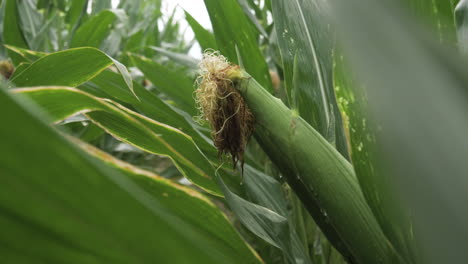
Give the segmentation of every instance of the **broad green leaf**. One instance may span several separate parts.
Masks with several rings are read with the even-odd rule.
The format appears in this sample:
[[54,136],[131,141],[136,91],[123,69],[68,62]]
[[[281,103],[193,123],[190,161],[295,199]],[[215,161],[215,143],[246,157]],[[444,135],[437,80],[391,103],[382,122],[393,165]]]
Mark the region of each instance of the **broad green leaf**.
[[65,86],[77,86],[91,79],[111,65],[114,64],[122,76],[130,90],[133,92],[133,85],[130,75],[125,67],[119,62],[102,52],[94,48],[76,48],[50,54],[39,59],[12,80],[18,86],[62,85]]
[[[141,99],[139,101],[128,89],[125,83],[119,75],[111,71],[103,71],[102,73],[80,87],[79,88],[96,96],[103,97],[110,99],[115,99],[130,104],[140,112],[146,116],[156,121],[172,126],[189,135],[195,142],[200,149],[212,160],[217,160],[217,151],[212,144],[208,143],[206,139],[201,136],[183,116],[179,114],[153,93],[148,90],[136,82],[133,83],[136,95]],[[107,93],[103,95],[99,92],[104,92]]]
[[[379,188],[382,176],[378,169],[376,155],[376,149],[379,123],[374,121],[369,114],[367,93],[361,88],[353,87],[361,85],[353,79],[350,73],[351,69],[344,64],[343,57],[336,51],[336,63],[335,80],[338,91],[341,95],[342,105],[346,105],[346,113],[349,120],[349,128],[353,158],[353,163],[362,188],[367,200],[383,229],[396,248],[409,259],[416,261],[416,251],[412,234],[412,222],[409,215],[401,206],[400,195],[390,188]],[[438,36],[441,43],[453,43],[454,34],[453,9],[455,1],[427,1],[413,0],[402,3],[411,7],[411,12],[424,20]]]
[[[416,259],[416,263],[463,263],[468,257],[468,253],[463,245],[468,236],[465,224],[468,220],[465,202],[468,198],[466,190],[468,171],[464,159],[468,154],[466,136],[468,129],[466,118],[468,107],[466,92],[468,81],[466,77],[466,62],[458,60],[459,54],[452,54],[449,49],[442,47],[438,39],[432,38],[414,19],[401,11],[401,7],[396,1],[346,0],[333,0],[334,12],[339,26],[344,49],[368,99],[369,114],[378,125],[378,133],[373,145],[376,153],[369,159],[378,161],[373,164],[378,176],[374,187],[379,195],[389,189],[401,198],[411,215],[410,237],[416,241],[416,246],[421,257]],[[390,221],[399,218],[389,215]]]
[[190,79],[181,71],[173,71],[162,65],[145,57],[133,54],[130,54],[130,57],[134,63],[156,87],[161,92],[165,94],[175,101],[178,107],[193,116],[197,115],[195,103],[193,98],[194,86],[194,81]]
[[15,69],[13,73],[10,78],[12,79],[14,78],[30,66],[30,63],[24,62],[23,62],[19,64]]
[[[3,24],[3,40],[5,44],[16,46],[22,48],[28,48],[28,45],[22,30],[20,26],[20,22],[18,8],[17,3],[19,2],[15,0],[6,0],[5,7],[5,12]],[[8,53],[12,60],[15,65],[16,65],[23,61],[20,57],[13,53],[9,52]]]
[[286,87],[291,107],[298,110],[300,116],[316,129],[330,142],[335,145],[342,155],[349,159],[346,139],[343,131],[341,114],[336,103],[333,85],[333,61],[332,52],[334,43],[329,12],[328,2],[323,0],[306,1],[302,0],[279,0],[273,2],[272,6],[276,32],[282,60]]
[[256,38],[255,30],[250,23],[236,0],[226,0],[222,1],[214,0],[204,0],[205,4],[209,13],[218,47],[222,54],[228,58],[230,62],[238,63],[240,58],[236,56],[236,45],[242,57],[243,65],[248,73],[253,77],[266,89],[273,94],[273,90],[268,67],[260,50],[258,42]]
[[[79,87],[82,90],[98,97],[109,99],[126,104],[130,105],[138,111],[148,117],[156,121],[176,128],[191,137],[198,147],[213,164],[219,164],[219,158],[217,150],[213,145],[212,141],[198,131],[199,127],[194,124],[192,118],[184,113],[180,113],[168,105],[153,93],[134,81],[135,92],[139,100],[127,89],[125,84],[118,74],[110,71],[105,71],[100,74],[90,81]],[[231,189],[239,188],[240,174],[225,173],[224,169],[231,170],[230,165],[224,164],[223,169],[218,171],[221,175],[226,175],[225,180]]]
[[352,155],[353,166],[360,184],[362,190],[367,202],[372,210],[384,232],[397,250],[409,260],[415,261],[414,241],[412,241],[411,228],[412,223],[408,212],[401,208],[399,194],[387,186],[378,186],[382,179],[382,173],[378,169],[376,155],[376,139],[380,124],[371,118],[369,114],[368,96],[360,86],[352,74],[350,69],[346,64],[342,55],[338,55],[338,51],[335,51],[336,56],[335,61],[335,82],[337,94],[346,117],[350,141],[350,147]]
[[262,263],[235,231],[226,218],[210,201],[196,192],[176,185],[160,177],[117,160],[94,148],[80,143],[81,150],[73,145],[59,133],[46,125],[39,109],[26,102],[19,103],[6,93],[5,89],[0,89],[0,108],[2,113],[1,122],[9,125],[0,130],[0,141],[3,149],[0,160],[0,173],[3,183],[0,187],[0,224],[0,259],[2,263],[140,263],[235,263]]
[[217,46],[216,41],[213,34],[204,28],[186,11],[185,12],[185,17],[187,22],[190,26],[194,33],[195,37],[200,45],[202,52],[208,49],[210,49],[217,50]]
[[91,155],[102,160],[106,163],[132,178],[141,188],[159,198],[160,202],[172,210],[174,214],[187,221],[192,223],[208,234],[222,241],[217,250],[224,251],[223,254],[229,255],[235,252],[241,252],[240,258],[253,263],[262,262],[254,256],[255,253],[248,247],[230,223],[226,216],[207,198],[198,192],[192,189],[178,185],[169,180],[148,171],[133,166],[120,160],[116,159],[108,154],[92,146],[74,139],[73,141],[81,148]]
[[78,28],[72,39],[70,47],[72,48],[77,47],[81,47],[85,46],[99,48],[101,44],[108,35],[112,28],[112,26],[117,17],[113,11],[105,10],[92,17]]
[[85,113],[97,125],[118,139],[153,154],[162,155],[170,157],[181,173],[193,182],[211,194],[219,195],[218,187],[214,180],[215,171],[212,165],[200,151],[189,136],[178,130],[167,125],[160,123],[130,110],[109,100],[101,99],[76,89],[63,87],[37,87],[39,88],[17,89],[17,93],[25,95],[43,108],[57,122],[78,113]]

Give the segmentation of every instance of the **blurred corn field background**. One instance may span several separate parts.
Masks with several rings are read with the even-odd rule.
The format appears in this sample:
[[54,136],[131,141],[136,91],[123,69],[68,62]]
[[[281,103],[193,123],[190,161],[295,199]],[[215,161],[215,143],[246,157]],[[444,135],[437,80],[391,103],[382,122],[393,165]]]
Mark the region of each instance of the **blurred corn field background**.
[[[0,264],[38,263],[265,263],[280,264],[468,263],[468,139],[468,60],[468,0],[203,0],[212,25],[208,29],[195,19],[194,10],[178,8],[162,13],[167,0],[0,0]],[[254,131],[244,153],[244,166],[234,169],[229,155],[220,156],[213,143],[210,123],[200,121],[195,95],[200,62],[204,51],[225,56],[229,62],[239,65],[243,79],[232,81],[255,118]],[[187,38],[187,31],[193,32],[194,39]]]

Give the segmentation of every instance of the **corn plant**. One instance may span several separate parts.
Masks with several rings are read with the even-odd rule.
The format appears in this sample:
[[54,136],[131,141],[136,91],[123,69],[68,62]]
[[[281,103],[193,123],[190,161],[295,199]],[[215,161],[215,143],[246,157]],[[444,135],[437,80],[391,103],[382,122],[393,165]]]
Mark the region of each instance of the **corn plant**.
[[[468,82],[464,69],[467,46],[467,1],[447,0],[203,0],[212,24],[212,32],[202,26],[185,9],[185,19],[196,39],[187,41],[174,12],[164,17],[161,1],[119,1],[116,9],[109,0],[1,0],[0,5],[0,74],[0,114],[2,123],[0,131],[0,263],[287,263],[330,264],[351,263],[463,263],[468,259],[465,202],[468,172],[465,167],[468,102],[465,93]],[[194,58],[189,52],[197,42],[201,48],[200,58]]]

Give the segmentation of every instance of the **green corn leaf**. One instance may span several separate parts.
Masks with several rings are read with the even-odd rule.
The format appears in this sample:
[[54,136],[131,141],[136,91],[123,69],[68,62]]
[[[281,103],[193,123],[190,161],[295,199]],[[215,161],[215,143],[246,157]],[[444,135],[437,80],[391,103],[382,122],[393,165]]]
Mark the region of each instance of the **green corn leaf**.
[[[105,71],[78,88],[97,96],[102,97],[127,103],[131,105],[144,115],[154,120],[171,126],[189,135],[195,142],[200,149],[213,161],[217,160],[217,150],[193,128],[192,124],[153,93],[149,91],[138,83],[134,82],[133,84],[135,92],[140,101],[130,92],[125,83],[119,75],[111,71]],[[103,96],[102,92],[106,93]]]
[[158,47],[150,46],[149,48],[153,50],[158,52],[158,53],[167,57],[177,63],[184,66],[188,67],[188,68],[193,70],[197,68],[199,62],[200,61],[196,59],[187,54],[181,53],[172,52],[166,49]]
[[102,52],[94,48],[76,48],[50,54],[39,59],[33,63],[26,69],[22,73],[17,75],[12,81],[18,86],[62,85],[65,86],[77,86],[91,79],[110,66],[114,64],[129,88],[133,93],[133,84],[129,73],[124,65]]
[[349,157],[346,140],[344,133],[340,111],[336,103],[333,84],[333,61],[332,56],[333,44],[333,33],[331,29],[328,2],[321,0],[307,1],[297,0],[289,1],[273,1],[272,5],[276,31],[283,64],[285,82],[289,97],[290,105],[298,111],[301,117],[314,127],[318,131],[342,153],[344,157]]
[[182,71],[173,71],[162,65],[145,57],[133,54],[129,54],[130,57],[134,63],[157,88],[160,91],[167,95],[173,100],[175,101],[178,107],[192,116],[197,115],[195,104],[193,97],[194,87],[194,81],[186,76]]
[[[244,13],[249,19],[252,24],[256,29],[263,37],[268,38],[268,35],[263,27],[260,23],[260,22],[257,18],[251,11],[251,7],[247,1],[245,0],[237,0],[239,4],[244,12]],[[257,12],[260,10],[256,9],[255,11]],[[256,7],[255,3],[254,5],[253,3],[252,5]]]
[[[271,177],[247,165],[245,165],[243,178],[247,195],[250,201],[248,204],[244,203],[248,208],[255,208],[254,204],[268,209],[287,219],[289,227],[289,232],[286,234],[279,234],[274,238],[277,242],[276,244],[281,246],[285,258],[289,261],[294,260],[292,263],[311,263],[307,253],[307,247],[300,241],[299,237],[294,229],[294,225],[289,211],[288,213],[287,203],[280,183]],[[264,228],[271,230],[277,230],[276,226],[267,226]],[[236,202],[233,200],[229,200],[226,195],[226,199],[228,202]],[[240,218],[244,214],[235,214]],[[242,206],[242,202],[241,204],[237,206]]]
[[73,0],[69,9],[66,16],[66,22],[72,26],[73,27],[77,27],[82,17],[86,16],[86,11],[88,4],[88,0]]
[[226,0],[222,1],[214,0],[204,0],[205,4],[209,13],[218,47],[222,54],[228,58],[232,62],[238,63],[240,59],[236,53],[236,45],[242,57],[243,65],[248,72],[266,89],[273,94],[273,90],[268,67],[260,50],[256,37],[255,30],[244,13],[236,0]]
[[[402,207],[399,193],[389,188],[388,184],[381,185],[384,172],[379,171],[378,162],[376,156],[378,147],[377,138],[380,124],[371,118],[367,93],[351,75],[352,69],[346,65],[340,52],[336,51],[335,64],[335,82],[342,101],[340,106],[344,107],[349,121],[349,131],[353,156],[353,163],[364,194],[385,233],[399,252],[412,262],[418,262],[410,215],[407,209]],[[425,1],[413,0],[402,3],[411,7],[411,11],[426,22],[438,36],[440,42],[447,43],[453,43],[454,34],[453,11],[454,1]]]
[[93,14],[97,14],[101,12],[106,9],[111,9],[112,7],[112,5],[111,0],[102,0],[98,1],[94,1],[92,6],[92,10]]
[[92,47],[99,48],[102,43],[106,37],[108,37],[109,33],[111,30],[115,20],[117,19],[117,15],[112,11],[108,10],[104,10],[91,18],[79,27],[74,35],[70,46],[71,48],[89,46],[87,47]]
[[[398,193],[384,185],[379,187],[384,172],[379,171],[377,166],[378,162],[376,158],[376,140],[378,133],[380,124],[372,119],[369,115],[369,107],[368,96],[353,77],[351,74],[352,70],[346,64],[342,55],[337,55],[335,59],[335,82],[337,93],[340,98],[340,102],[345,113],[348,126],[352,156],[353,165],[362,190],[367,202],[372,210],[384,232],[394,246],[405,258],[414,262],[416,261],[415,251],[411,228],[412,222],[409,216],[409,212],[399,204],[401,200]],[[338,54],[338,50],[334,53]]]
[[3,149],[0,160],[0,174],[3,182],[0,186],[0,222],[2,226],[0,233],[0,262],[5,263],[152,263],[156,262],[169,263],[263,263],[236,232],[227,219],[213,203],[195,191],[177,185],[163,178],[120,161],[88,145],[75,141],[80,148],[46,125],[40,110],[27,102],[14,100],[2,87],[0,91],[0,108],[2,113],[10,113],[0,117],[2,123],[10,124],[0,131],[0,141]]
[[19,64],[15,69],[15,72],[14,70],[12,77],[11,75],[11,79],[15,78],[18,75],[30,66],[30,63],[23,62]]
[[218,187],[214,180],[215,171],[212,165],[200,151],[189,136],[178,130],[141,115],[111,101],[98,98],[76,89],[63,87],[37,87],[39,88],[18,89],[16,93],[20,93],[31,99],[45,110],[57,122],[78,113],[85,113],[92,121],[114,137],[150,153],[170,157],[181,173],[193,182],[211,194],[220,195]]
[[[5,0],[5,12],[3,24],[3,38],[4,44],[6,44],[28,49],[28,44],[26,40],[22,30],[20,26],[20,21],[18,9],[18,1],[14,0]],[[23,61],[19,56],[12,52],[8,52],[8,54],[11,58],[14,64],[17,65]]]
[[448,44],[454,44],[456,41],[456,33],[454,21],[454,10],[458,0],[433,0],[429,1],[425,0],[415,0],[403,1],[399,0],[403,3],[402,4],[410,7],[411,12],[422,18],[425,23],[436,33],[438,38],[439,38],[440,42]]
[[201,26],[189,13],[185,11],[185,17],[187,22],[190,26],[194,33],[195,37],[199,43],[202,49],[202,51],[209,49],[217,50],[217,46],[216,41],[213,34]]
[[[465,71],[467,62],[456,59],[461,55],[451,53],[449,49],[442,47],[439,39],[433,38],[416,21],[401,10],[402,6],[395,1],[376,2],[376,1],[335,0],[333,5],[345,51],[358,78],[363,86],[353,87],[353,91],[362,88],[368,98],[369,114],[373,117],[372,122],[379,124],[377,137],[371,142],[372,149],[370,162],[376,161],[373,168],[377,173],[374,186],[375,192],[384,194],[389,188],[404,202],[400,204],[411,213],[410,236],[416,243],[417,255],[416,263],[457,263],[466,261],[468,253],[462,245],[468,236],[464,228],[468,215],[465,210],[466,190],[468,172],[463,159],[467,154],[466,134],[468,129],[465,119],[467,110],[466,89],[468,82]],[[390,213],[386,216],[396,224],[400,224],[397,217]]]
[[18,47],[9,45],[4,45],[8,50],[15,53],[23,58],[23,61],[29,62],[33,62],[38,59],[48,54],[44,52],[33,51],[31,50]]
[[218,180],[225,196],[226,200],[230,207],[239,219],[244,225],[248,229],[253,233],[275,247],[282,249],[286,257],[286,263],[295,263],[294,259],[292,255],[290,236],[290,232],[287,218],[286,218],[267,208],[251,203],[232,192],[229,189],[219,176]]

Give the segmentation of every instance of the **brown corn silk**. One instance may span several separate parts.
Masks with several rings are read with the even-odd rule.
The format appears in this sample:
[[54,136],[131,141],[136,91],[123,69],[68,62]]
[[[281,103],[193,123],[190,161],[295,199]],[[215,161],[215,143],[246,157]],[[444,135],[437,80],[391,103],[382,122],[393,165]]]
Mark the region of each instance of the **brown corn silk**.
[[13,75],[14,71],[15,70],[13,65],[7,60],[3,60],[5,61],[0,61],[0,75],[7,80]]
[[199,63],[200,75],[197,81],[198,87],[195,92],[197,102],[200,112],[199,121],[207,120],[211,126],[212,130],[211,135],[220,158],[225,154],[230,153],[234,168],[239,160],[243,171],[244,153],[246,145],[253,131],[254,125],[254,118],[237,88],[240,85],[246,80],[239,66],[228,63],[225,57],[216,52],[208,52],[204,54],[202,61]]

